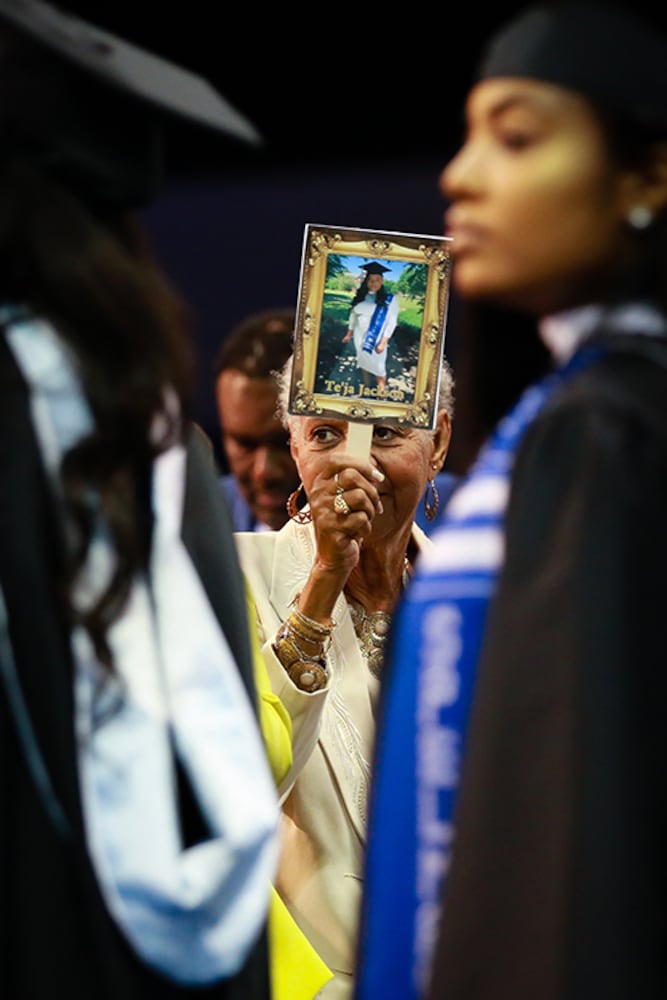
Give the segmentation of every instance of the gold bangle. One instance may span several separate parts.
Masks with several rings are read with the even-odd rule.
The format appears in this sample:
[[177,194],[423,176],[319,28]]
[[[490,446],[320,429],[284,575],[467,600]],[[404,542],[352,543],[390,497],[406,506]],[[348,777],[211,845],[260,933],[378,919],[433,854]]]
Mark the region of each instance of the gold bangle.
[[[308,654],[304,652],[294,638],[293,622],[288,618],[281,627],[273,645],[273,649],[281,664],[292,681],[300,690],[311,692],[319,690],[326,685],[328,677],[327,666],[320,654]],[[321,647],[322,643],[318,641],[316,644]]]
[[286,621],[284,626],[285,630],[285,634],[289,634],[297,637],[315,648],[313,655],[316,651],[318,657],[323,652],[325,644],[330,642],[330,636],[322,637],[318,636],[316,637],[308,634],[300,629],[290,616]]
[[[322,658],[324,654],[324,644],[318,639],[314,639],[302,633],[295,628],[290,616],[282,625],[276,637],[276,644],[283,640],[288,639],[297,651],[302,659],[309,660],[313,659],[318,660]],[[310,648],[306,653],[297,642],[297,637],[307,643]]]
[[300,627],[308,633],[316,635],[321,638],[326,638],[331,635],[336,623],[333,622],[329,625],[325,625],[312,619],[305,615],[295,606],[290,615]]
[[302,650],[287,636],[279,636],[273,647],[273,649],[285,670],[294,662],[306,658]]
[[294,603],[292,613],[305,629],[309,628],[318,634],[325,636],[329,636],[337,624],[332,618],[330,625],[325,625],[305,615],[299,608],[297,603]]
[[285,669],[288,675],[297,688],[309,693],[317,691],[326,686],[328,676],[324,665],[314,662],[302,660],[297,660]]

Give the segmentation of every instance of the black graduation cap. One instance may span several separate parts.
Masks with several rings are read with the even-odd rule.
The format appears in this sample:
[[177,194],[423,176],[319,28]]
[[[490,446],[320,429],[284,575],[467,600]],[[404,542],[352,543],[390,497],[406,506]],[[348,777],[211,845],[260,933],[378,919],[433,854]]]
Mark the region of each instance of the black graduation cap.
[[367,275],[373,274],[380,275],[390,270],[390,269],[377,262],[372,262],[367,264],[361,265],[361,268],[367,272]]
[[164,129],[169,118],[185,120],[244,143],[259,145],[263,139],[253,125],[203,78],[42,0],[0,0],[0,148],[28,158],[77,190],[78,195],[106,202],[134,205],[148,202],[161,178]]
[[477,73],[478,79],[503,76],[528,77],[563,86],[603,105],[632,121],[663,134],[667,131],[667,39],[629,8],[612,3],[581,0],[581,2],[539,3],[528,6],[499,29],[488,44]]

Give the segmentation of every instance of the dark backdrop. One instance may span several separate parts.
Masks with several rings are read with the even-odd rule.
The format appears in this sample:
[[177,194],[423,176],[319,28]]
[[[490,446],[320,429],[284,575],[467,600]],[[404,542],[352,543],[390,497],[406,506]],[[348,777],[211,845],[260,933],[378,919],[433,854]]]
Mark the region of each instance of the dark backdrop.
[[[463,99],[482,36],[519,4],[508,4],[500,14],[451,8],[436,10],[404,8],[392,12],[346,7],[302,7],[210,4],[196,0],[174,5],[68,0],[62,7],[204,76],[257,126],[265,139],[260,149],[249,149],[225,138],[175,122],[169,126],[168,182],[161,196],[143,215],[156,252],[169,276],[191,305],[198,362],[196,417],[212,439],[221,460],[213,386],[213,362],[222,338],[247,312],[277,305],[296,305],[304,228],[306,223],[441,235],[444,206],[437,187],[438,174],[459,140]],[[446,351],[455,360],[454,304],[450,304]]]
[[257,176],[234,175],[223,178],[202,178],[174,183],[144,215],[163,266],[186,296],[192,307],[199,365],[197,417],[216,443],[218,436],[213,387],[213,360],[225,332],[249,311],[279,305],[296,306],[305,223],[441,235],[443,207],[435,185],[440,164],[437,160],[420,159],[402,164],[392,161],[379,168],[369,163],[354,163],[344,170],[321,167],[317,170],[279,168]]
[[[249,311],[277,305],[296,305],[304,226],[308,223],[441,235],[444,206],[437,189],[438,173],[461,139],[463,101],[484,39],[523,4],[480,5],[468,3],[367,8],[347,5],[223,4],[191,0],[174,4],[132,3],[71,0],[62,6],[204,76],[258,127],[265,139],[261,148],[252,150],[218,136],[174,122],[169,128],[169,181],[158,201],[145,213],[145,221],[165,270],[191,305],[198,360],[196,415],[220,454],[213,390],[212,363],[222,338]],[[459,352],[458,304],[451,297],[445,348],[456,372]],[[461,407],[448,463],[456,471],[458,442],[465,438],[464,411]],[[497,360],[511,370],[511,355],[496,351]]]

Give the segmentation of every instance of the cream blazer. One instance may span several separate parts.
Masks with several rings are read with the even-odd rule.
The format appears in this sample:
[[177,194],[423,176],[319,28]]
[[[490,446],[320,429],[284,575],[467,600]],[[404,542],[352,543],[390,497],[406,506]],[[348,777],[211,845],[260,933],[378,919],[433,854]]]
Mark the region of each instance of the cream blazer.
[[[271,648],[276,633],[290,611],[290,605],[303,588],[316,555],[313,525],[298,525],[290,521],[278,532],[237,532],[235,536],[241,565],[256,602],[258,634],[272,687],[290,713],[293,726],[293,765],[280,787],[282,806],[282,848],[276,887],[302,930],[334,973],[334,979],[325,986],[320,996],[337,1000],[351,997],[366,838],[367,805],[379,683],[368,669],[360,651],[349,610],[342,594],[332,612],[336,625],[327,658],[330,676],[328,688],[308,695],[292,683]],[[416,524],[412,536],[420,550],[432,543]]]

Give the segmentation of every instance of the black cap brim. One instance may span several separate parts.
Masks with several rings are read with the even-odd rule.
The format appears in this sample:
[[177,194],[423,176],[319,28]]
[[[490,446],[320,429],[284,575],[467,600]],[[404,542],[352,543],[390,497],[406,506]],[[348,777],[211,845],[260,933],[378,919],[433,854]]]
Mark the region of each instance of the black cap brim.
[[255,126],[238,111],[203,78],[85,21],[39,0],[0,0],[0,17],[79,68],[112,87],[116,88],[161,111],[221,132],[251,145],[259,145],[264,141]]

